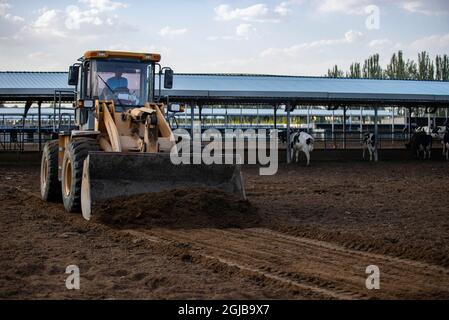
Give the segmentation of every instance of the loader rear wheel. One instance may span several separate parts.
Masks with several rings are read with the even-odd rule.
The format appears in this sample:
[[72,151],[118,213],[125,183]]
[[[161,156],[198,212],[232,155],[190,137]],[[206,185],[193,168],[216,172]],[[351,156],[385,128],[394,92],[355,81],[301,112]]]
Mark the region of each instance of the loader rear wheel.
[[62,200],[61,195],[61,186],[58,177],[58,158],[59,144],[58,140],[54,140],[46,143],[44,147],[41,161],[40,182],[40,186],[41,196],[44,201],[53,202],[59,202]]
[[99,147],[95,139],[87,138],[78,138],[71,141],[66,148],[64,155],[62,166],[62,177],[61,181],[62,197],[65,208],[67,212],[81,212],[81,186],[83,171],[83,164],[85,159],[90,151],[98,151]]

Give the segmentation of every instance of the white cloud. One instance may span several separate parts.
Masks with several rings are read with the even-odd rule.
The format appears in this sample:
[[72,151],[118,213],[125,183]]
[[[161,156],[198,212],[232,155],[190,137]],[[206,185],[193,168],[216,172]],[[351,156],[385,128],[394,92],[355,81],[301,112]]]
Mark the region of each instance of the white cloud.
[[288,7],[287,2],[283,2],[275,8],[274,11],[281,16],[286,16],[288,15],[293,11]]
[[159,35],[162,36],[176,36],[185,34],[188,30],[185,28],[174,29],[168,26],[166,26],[159,31]]
[[429,0],[425,1],[419,0],[414,0],[410,1],[403,1],[400,3],[400,7],[405,10],[412,13],[418,13],[427,15],[432,16],[447,14],[449,13],[449,5],[447,0]]
[[56,23],[57,18],[59,14],[57,10],[49,10],[45,8],[40,11],[40,15],[37,19],[34,24],[35,27],[40,28],[46,28],[50,27]]
[[95,10],[96,9],[82,11],[78,6],[71,5],[66,8],[65,14],[66,13],[65,25],[67,29],[72,30],[79,30],[82,24],[88,24],[98,26],[104,23],[103,19],[99,15],[99,11]]
[[269,10],[266,4],[256,4],[252,6],[245,8],[237,8],[233,9],[228,5],[222,4],[214,9],[216,15],[215,19],[221,21],[241,20],[248,21],[264,21],[267,17],[269,13]]
[[320,5],[318,6],[318,10],[323,13],[334,13],[332,12],[341,13],[355,15],[361,15],[365,14],[365,8],[370,5],[372,5],[373,0],[327,0],[323,1],[319,1]]
[[29,59],[41,61],[49,59],[55,56],[53,54],[40,51],[36,52],[34,52],[29,54],[28,57]]
[[205,39],[209,41],[226,40],[249,40],[250,37],[255,34],[257,30],[252,24],[244,23],[243,24],[239,24],[235,29],[235,34],[233,35],[217,36],[210,36]]
[[284,1],[275,7],[274,12],[281,16],[286,16],[292,13],[293,10],[291,8],[293,5],[298,4],[302,4],[303,0],[287,0],[289,1]]
[[241,24],[236,27],[236,36],[238,37],[245,38],[249,38],[255,31],[256,33],[256,28],[255,28],[250,24]]
[[39,15],[35,22],[28,26],[26,26],[22,29],[21,36],[45,35],[58,37],[63,38],[67,36],[66,32],[57,27],[60,25],[61,17],[61,13],[59,10],[51,9],[51,10],[44,7],[38,11]]
[[446,53],[442,51],[449,51],[449,33],[446,34],[434,35],[418,39],[412,42],[409,47],[417,52],[425,50],[428,51],[433,51],[436,53]]
[[11,7],[11,5],[7,2],[5,1],[7,0],[1,0],[0,3],[0,16],[4,16]]
[[[117,9],[128,7],[124,4],[117,2],[100,0],[96,1],[92,0],[78,0],[79,5],[70,5],[59,9],[45,7],[38,10],[35,18],[28,21],[20,28],[10,29],[6,35],[0,38],[4,42],[8,41],[10,45],[26,45],[30,46],[36,43],[40,44],[44,43],[55,44],[69,37],[72,41],[76,41],[80,47],[89,43],[93,43],[111,32],[126,32],[136,28],[120,20]],[[10,7],[4,0],[0,0],[0,12],[4,12]],[[7,17],[13,20],[13,17]]]
[[16,23],[23,22],[24,20],[22,17],[14,15],[8,12],[9,10],[12,6],[5,0],[0,0],[0,18],[2,18],[10,22]]
[[278,56],[283,55],[294,57],[304,50],[315,49],[324,47],[331,46],[346,44],[351,44],[356,42],[364,35],[360,32],[351,30],[346,32],[343,38],[322,40],[319,40],[311,42],[307,42],[300,44],[295,45],[285,48],[269,48],[261,52],[260,57]]
[[377,39],[370,41],[368,45],[370,48],[377,49],[382,49],[386,47],[390,47],[393,46],[393,42],[390,40],[385,38],[383,39]]
[[346,42],[351,43],[357,42],[362,36],[363,34],[361,32],[352,30],[349,30],[349,31],[345,33],[345,38]]
[[90,8],[95,9],[101,11],[115,10],[121,8],[127,8],[128,6],[129,5],[119,2],[118,2],[107,0],[79,0],[80,3],[84,3],[88,5]]

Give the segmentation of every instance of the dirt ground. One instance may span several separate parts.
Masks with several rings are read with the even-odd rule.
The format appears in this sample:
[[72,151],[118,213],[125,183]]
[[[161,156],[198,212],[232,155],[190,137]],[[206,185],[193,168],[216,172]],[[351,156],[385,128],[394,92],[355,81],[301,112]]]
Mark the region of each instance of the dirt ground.
[[[108,202],[95,209],[100,215],[90,222],[84,221],[80,215],[65,213],[61,204],[41,202],[38,193],[38,167],[0,166],[0,299],[74,298],[91,299],[371,299],[449,299],[449,192],[447,186],[449,164],[442,162],[395,161],[374,164],[365,162],[315,162],[308,168],[301,165],[281,165],[277,176],[259,176],[257,167],[244,167],[244,176],[248,201],[233,200],[227,203],[223,194],[201,190],[181,190],[161,195],[155,211],[145,201],[145,196]],[[73,292],[65,288],[65,270],[68,265],[79,265],[81,277],[81,289]],[[380,290],[366,290],[366,269],[371,264],[380,268]]]

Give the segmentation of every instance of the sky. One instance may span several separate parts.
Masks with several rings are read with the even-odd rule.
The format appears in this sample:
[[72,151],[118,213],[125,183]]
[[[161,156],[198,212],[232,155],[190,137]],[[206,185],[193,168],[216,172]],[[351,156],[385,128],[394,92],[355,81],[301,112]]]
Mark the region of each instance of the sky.
[[153,52],[162,54],[162,64],[171,67],[178,73],[246,73],[300,75],[325,75],[329,67],[337,64],[347,70],[352,62],[362,62],[372,53],[380,53],[382,65],[386,65],[394,52],[402,50],[406,58],[417,59],[418,52],[426,50],[433,56],[437,54],[449,54],[449,0],[349,0],[199,0],[195,1],[167,0],[163,1],[141,0],[0,0],[0,71],[64,71],[89,49]]

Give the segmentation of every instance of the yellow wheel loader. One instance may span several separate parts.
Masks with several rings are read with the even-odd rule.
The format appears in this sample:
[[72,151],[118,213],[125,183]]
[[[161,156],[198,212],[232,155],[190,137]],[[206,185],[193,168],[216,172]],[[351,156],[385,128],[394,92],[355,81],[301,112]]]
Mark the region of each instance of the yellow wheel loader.
[[163,87],[171,90],[173,82],[173,71],[169,68],[161,68],[159,54],[102,51],[88,51],[69,70],[69,85],[75,86],[76,97],[74,105],[76,130],[68,132],[59,132],[58,140],[47,142],[42,153],[40,188],[42,199],[46,201],[62,201],[67,212],[81,212],[88,221],[91,217],[93,205],[97,202],[116,197],[150,193],[178,189],[190,189],[194,187],[209,188],[216,188],[245,197],[240,168],[239,164],[190,165],[186,164],[176,165],[171,162],[170,151],[176,152],[175,138],[166,118],[168,106],[158,102],[156,98],[156,81],[160,91],[164,69]]

